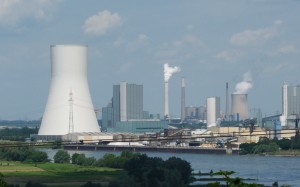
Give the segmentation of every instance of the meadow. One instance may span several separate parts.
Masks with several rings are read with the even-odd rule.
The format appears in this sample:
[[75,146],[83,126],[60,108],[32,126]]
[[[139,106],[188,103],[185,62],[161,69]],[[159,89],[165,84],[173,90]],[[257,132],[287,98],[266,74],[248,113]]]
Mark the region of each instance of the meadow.
[[7,183],[17,185],[24,186],[29,181],[37,183],[42,183],[48,186],[57,186],[55,187],[64,186],[81,186],[89,181],[96,183],[100,183],[105,186],[111,181],[122,175],[126,175],[125,170],[102,167],[82,166],[71,164],[42,163],[28,163],[0,161],[0,172],[4,175],[4,179]]

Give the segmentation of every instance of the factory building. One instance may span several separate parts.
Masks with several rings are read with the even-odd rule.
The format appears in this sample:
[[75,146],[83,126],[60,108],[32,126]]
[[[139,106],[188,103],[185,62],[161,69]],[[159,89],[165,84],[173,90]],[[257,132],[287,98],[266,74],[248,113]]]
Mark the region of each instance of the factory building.
[[121,121],[127,121],[133,119],[143,119],[144,112],[143,109],[143,85],[129,84],[125,82],[121,82],[120,85],[114,85],[113,88],[113,97],[112,101],[113,107],[113,123],[116,124],[116,122]]
[[[102,125],[103,131],[114,132],[129,132],[133,133],[154,132],[158,132],[163,130],[167,128],[167,122],[158,120],[156,115],[152,115],[148,112],[143,110],[143,86],[135,84],[129,84],[126,82],[122,82],[118,85],[113,85],[113,97],[111,101],[107,106],[102,108]],[[150,116],[153,116],[154,119],[151,119]]]
[[[282,115],[280,120],[283,126],[289,125],[288,124],[288,122],[295,119],[300,117],[300,87],[299,85],[295,86],[290,86],[286,83],[285,82],[282,88]],[[294,122],[290,122],[293,124],[294,124]]]
[[210,127],[217,126],[217,119],[220,118],[220,97],[209,97],[211,98],[207,98],[207,127]]
[[204,106],[197,107],[191,106],[187,106],[189,107],[185,107],[185,118],[186,120],[193,119],[206,120],[206,107]]

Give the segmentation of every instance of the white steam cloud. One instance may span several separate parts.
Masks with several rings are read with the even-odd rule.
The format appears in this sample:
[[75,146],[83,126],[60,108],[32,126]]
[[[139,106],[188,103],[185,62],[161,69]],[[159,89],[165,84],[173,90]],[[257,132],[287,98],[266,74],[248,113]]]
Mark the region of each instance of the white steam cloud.
[[250,88],[251,89],[253,86],[252,77],[250,72],[248,72],[244,74],[243,77],[243,81],[236,84],[235,89],[235,94],[246,94]]
[[164,63],[164,81],[167,82],[168,82],[172,75],[172,74],[180,72],[180,68],[176,66],[172,67],[169,66],[167,62],[165,65]]

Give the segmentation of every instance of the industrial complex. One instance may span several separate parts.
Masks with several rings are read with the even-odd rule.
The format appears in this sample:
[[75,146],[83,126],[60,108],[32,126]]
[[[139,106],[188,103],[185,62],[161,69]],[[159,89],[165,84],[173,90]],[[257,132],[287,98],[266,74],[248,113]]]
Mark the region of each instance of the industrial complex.
[[225,87],[226,97],[225,112],[221,112],[221,96],[211,96],[206,99],[205,105],[197,107],[191,106],[186,106],[185,97],[186,84],[184,76],[181,81],[181,100],[181,114],[179,118],[172,118],[170,114],[169,99],[169,80],[173,74],[180,72],[180,68],[164,64],[164,116],[144,110],[143,85],[128,83],[124,81],[112,86],[112,96],[109,103],[101,108],[102,119],[98,120],[93,105],[90,94],[87,77],[87,45],[53,45],[51,49],[51,84],[48,99],[39,132],[35,137],[38,141],[51,141],[60,140],[72,143],[89,144],[96,144],[100,146],[109,146],[164,147],[204,148],[234,150],[238,150],[239,144],[246,142],[256,142],[262,137],[275,138],[291,138],[298,129],[300,110],[300,87],[283,84],[282,91],[282,114],[263,117],[259,109],[252,113],[249,110],[248,102],[249,90],[253,86],[248,74],[244,75],[243,81],[237,84],[233,93],[229,94],[229,85],[227,82]]

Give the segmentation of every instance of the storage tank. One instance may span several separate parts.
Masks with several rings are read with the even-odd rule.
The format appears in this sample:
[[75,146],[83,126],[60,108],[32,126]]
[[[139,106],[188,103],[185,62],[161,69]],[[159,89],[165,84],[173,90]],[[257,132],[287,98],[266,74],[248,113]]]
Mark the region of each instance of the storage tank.
[[239,120],[243,120],[249,118],[248,106],[247,95],[248,94],[240,94],[234,93],[230,96],[232,96],[231,100],[232,102],[231,104],[232,108],[231,113],[233,115],[237,115],[239,116]]
[[38,135],[63,135],[76,132],[100,132],[100,130],[90,95],[87,77],[87,46],[83,45],[54,45],[50,47],[51,49],[51,83],[47,102],[41,125],[39,130]]

